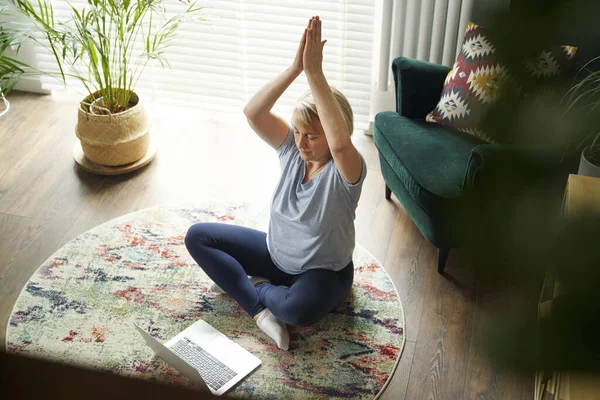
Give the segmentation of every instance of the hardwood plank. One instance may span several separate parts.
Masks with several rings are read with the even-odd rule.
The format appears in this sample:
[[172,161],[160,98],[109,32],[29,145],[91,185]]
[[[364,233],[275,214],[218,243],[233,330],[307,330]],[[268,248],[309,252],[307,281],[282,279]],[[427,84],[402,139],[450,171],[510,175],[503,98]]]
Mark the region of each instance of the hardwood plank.
[[276,152],[265,143],[247,126],[242,125],[238,122],[224,123],[216,123],[204,120],[198,121],[190,114],[186,114],[179,118],[164,116],[157,120],[155,132],[161,136],[159,152],[155,161],[156,165],[150,184],[147,188],[147,204],[158,204],[187,203],[205,200],[220,200],[247,201],[268,205],[279,174],[279,165]]
[[491,400],[512,399],[533,399],[533,380],[528,376],[522,376],[513,371],[494,367],[493,362],[486,355],[484,344],[485,336],[492,330],[494,318],[500,313],[504,314],[509,313],[511,309],[515,309],[521,306],[521,302],[517,301],[505,291],[499,291],[492,288],[479,285],[477,301],[470,344],[468,365],[463,399]]
[[367,160],[367,175],[363,186],[360,200],[356,212],[355,224],[356,236],[356,242],[369,251],[380,263],[384,263],[392,234],[395,224],[398,207],[394,202],[386,200],[384,194],[384,189],[385,185],[381,172],[372,166],[371,161]]
[[[34,214],[29,218],[22,218],[23,222],[17,230],[23,240],[14,250],[18,258],[27,257],[44,252],[40,249],[53,249],[60,245],[61,237],[79,215],[89,199],[93,197],[101,183],[101,178],[89,177],[71,165],[66,167],[61,172],[62,179],[47,195]],[[2,268],[5,273],[10,271],[14,266],[10,259]],[[64,160],[64,164],[70,164],[72,160]],[[36,243],[43,243],[41,248]],[[49,179],[54,182],[58,179]],[[71,173],[63,173],[68,170]]]
[[[54,124],[61,105],[52,100],[51,96],[38,96],[28,93],[16,92],[10,96],[11,108],[9,113],[0,119],[0,139],[4,145],[0,147],[0,196],[4,195],[25,175],[30,176],[30,166],[35,166],[38,171],[43,171],[43,166],[36,162],[47,157],[47,152],[52,152],[57,149],[53,146],[54,135],[49,132]],[[31,118],[39,107],[45,111],[35,114],[35,118]],[[0,204],[7,204],[4,199]]]
[[[24,216],[32,216],[38,206],[55,188],[63,178],[68,169],[72,169],[73,164],[71,150],[77,139],[74,132],[76,109],[74,105],[69,102],[61,101],[52,101],[51,96],[41,96],[41,105],[46,111],[31,119],[26,132],[15,132],[12,137],[12,144],[2,151],[2,159],[0,183],[4,195],[0,204],[0,212]],[[20,103],[17,96],[14,114],[11,106],[11,111],[5,118],[20,118],[19,114],[28,113],[34,108],[31,102]],[[14,148],[16,142],[19,146]]]
[[[15,90],[8,96],[11,106],[10,112],[4,115],[0,120],[0,139],[4,145],[10,143],[13,145],[13,149],[25,145],[32,147],[36,144],[38,138],[32,134],[31,124],[36,120],[43,118],[48,119],[52,117],[52,113],[46,112],[50,109],[56,108],[55,99],[51,96],[42,96],[38,94],[23,92]],[[14,134],[19,132],[19,136]],[[35,118],[31,117],[35,114]],[[2,150],[6,150],[5,146]]]
[[[13,138],[15,132],[20,132],[25,133],[30,129],[31,117],[33,112],[44,101],[43,97],[48,97],[37,94],[13,90],[7,98],[10,102],[11,110],[0,119],[0,140],[4,143]],[[41,112],[38,117],[47,116],[46,112]]]
[[90,198],[82,209],[77,218],[71,225],[62,238],[62,242],[66,243],[77,236],[94,227],[112,219],[139,209],[138,203],[145,193],[144,186],[147,182],[141,175],[148,172],[149,168],[137,171],[133,175],[126,177],[105,177],[98,189],[96,196]]
[[490,361],[485,357],[480,339],[489,331],[490,316],[486,311],[485,303],[484,305],[479,297],[478,299],[473,324],[473,329],[470,346],[467,372],[465,381],[464,396],[465,399],[501,399],[508,397],[499,397],[498,386],[498,380],[502,380],[502,374],[499,370],[491,369]]
[[476,293],[473,274],[467,269],[458,251],[451,252],[448,261],[447,274],[443,275],[437,273],[436,265],[437,255],[436,249],[430,245],[423,248],[419,256],[420,266],[434,272],[429,274],[429,283],[423,293],[423,306],[415,350],[414,359],[409,380],[406,399],[456,399],[463,397],[474,308]]
[[[23,217],[0,213],[0,258],[4,267],[0,267],[0,284],[10,278],[7,276],[8,270],[5,265],[13,262],[17,257],[17,249],[24,238],[23,234],[24,230],[21,228],[30,222],[30,218]],[[2,301],[2,292],[0,292],[0,304]]]
[[380,400],[400,400],[405,399],[409,376],[414,357],[415,342],[406,341],[400,360],[394,375],[388,386],[380,398]]
[[353,142],[355,146],[364,157],[370,170],[381,170],[378,151],[373,141],[373,137],[360,133],[354,133],[352,137]]
[[423,304],[423,294],[434,267],[421,264],[419,255],[423,248],[429,244],[405,211],[392,195],[392,202],[398,209],[392,234],[388,246],[384,266],[396,286],[405,311],[405,333],[406,339],[413,342],[417,340]]

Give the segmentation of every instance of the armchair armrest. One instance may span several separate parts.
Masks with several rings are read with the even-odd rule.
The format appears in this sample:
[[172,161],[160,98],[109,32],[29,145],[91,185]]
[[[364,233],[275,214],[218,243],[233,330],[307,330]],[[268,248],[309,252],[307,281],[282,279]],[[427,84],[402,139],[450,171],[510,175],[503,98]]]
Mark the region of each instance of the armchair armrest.
[[432,111],[440,99],[445,79],[451,68],[441,65],[412,59],[404,57],[398,57],[392,61],[392,69],[396,91],[396,112],[404,117],[424,119],[428,113]]
[[477,187],[491,188],[503,183],[516,187],[522,184],[526,184],[546,175],[563,172],[566,174],[572,167],[572,160],[561,161],[563,154],[563,148],[555,146],[532,146],[496,144],[483,144],[472,149],[463,184],[463,192],[471,191]]

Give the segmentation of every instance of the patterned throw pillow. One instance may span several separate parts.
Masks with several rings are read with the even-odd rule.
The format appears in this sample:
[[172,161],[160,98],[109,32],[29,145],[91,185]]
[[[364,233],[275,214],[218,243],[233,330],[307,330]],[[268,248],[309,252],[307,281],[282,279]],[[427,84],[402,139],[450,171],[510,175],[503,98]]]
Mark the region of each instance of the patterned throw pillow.
[[543,79],[547,79],[558,76],[564,71],[569,68],[574,57],[577,51],[577,47],[571,46],[556,46],[552,48],[544,50],[533,60],[527,61],[525,64],[526,69],[534,78]]
[[[501,88],[508,84],[511,79],[505,64],[496,53],[494,46],[490,41],[484,29],[479,25],[469,22],[466,28],[466,32],[462,48],[451,71],[447,75],[439,102],[435,109],[426,116],[426,121],[438,123],[470,134],[491,143],[500,143],[503,139],[492,137],[480,128],[481,120],[489,109],[499,98]],[[526,69],[534,78],[547,79],[557,76],[568,69],[576,52],[577,48],[572,46],[556,46],[545,51],[533,60],[526,62]]]

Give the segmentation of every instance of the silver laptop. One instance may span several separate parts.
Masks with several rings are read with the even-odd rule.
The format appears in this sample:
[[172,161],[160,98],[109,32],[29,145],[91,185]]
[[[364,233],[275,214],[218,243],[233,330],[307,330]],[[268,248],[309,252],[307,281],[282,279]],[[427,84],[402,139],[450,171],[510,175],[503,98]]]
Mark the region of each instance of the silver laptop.
[[224,393],[240,381],[261,364],[260,360],[242,347],[229,339],[223,334],[204,321],[199,320],[171,339],[167,343],[162,344],[137,325],[133,324],[140,333],[149,347],[162,359],[199,386],[215,395],[220,395]]

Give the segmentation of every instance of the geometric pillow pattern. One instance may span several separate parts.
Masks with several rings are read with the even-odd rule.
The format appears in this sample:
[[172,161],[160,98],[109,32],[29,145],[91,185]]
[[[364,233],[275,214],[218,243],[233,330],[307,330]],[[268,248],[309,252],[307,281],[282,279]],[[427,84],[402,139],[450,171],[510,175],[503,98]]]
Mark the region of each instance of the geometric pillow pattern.
[[[480,121],[492,105],[497,102],[501,94],[501,90],[511,79],[505,63],[500,59],[484,28],[472,22],[468,22],[462,47],[452,68],[446,77],[440,99],[435,109],[426,116],[426,121],[438,123],[472,135],[491,143],[500,143],[502,139],[493,137],[480,128]],[[568,69],[578,48],[571,46],[556,46],[541,52],[535,59],[530,60],[525,63],[526,70],[532,77],[540,79],[550,79],[563,73]]]
[[526,69],[534,78],[544,79],[551,78],[560,75],[564,70],[568,68],[576,53],[578,47],[570,46],[556,46],[552,48],[543,50],[536,58],[525,63]]

